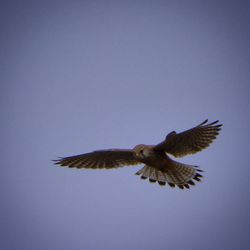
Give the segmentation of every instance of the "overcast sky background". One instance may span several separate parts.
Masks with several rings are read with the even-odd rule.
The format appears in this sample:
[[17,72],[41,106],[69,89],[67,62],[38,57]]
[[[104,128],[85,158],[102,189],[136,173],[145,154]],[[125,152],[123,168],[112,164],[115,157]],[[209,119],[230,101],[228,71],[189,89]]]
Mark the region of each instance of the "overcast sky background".
[[[1,139],[1,182],[0,235],[1,249],[41,250],[45,249],[100,250],[151,250],[250,249],[250,194],[249,183],[250,167],[249,132],[250,90],[249,86],[250,72],[250,10],[248,1],[94,1],[1,1],[0,15],[1,35],[0,57],[1,67],[0,81]],[[59,156],[67,156],[105,148],[130,148],[139,143],[152,144],[160,142],[172,130],[179,132],[197,125],[207,118],[211,121],[219,119],[224,125],[222,133],[210,148],[196,155],[179,159],[181,162],[198,165],[205,171],[203,182],[188,190],[172,189],[143,181],[134,174],[141,166],[123,168],[115,170],[76,170],[54,166],[51,161]]]

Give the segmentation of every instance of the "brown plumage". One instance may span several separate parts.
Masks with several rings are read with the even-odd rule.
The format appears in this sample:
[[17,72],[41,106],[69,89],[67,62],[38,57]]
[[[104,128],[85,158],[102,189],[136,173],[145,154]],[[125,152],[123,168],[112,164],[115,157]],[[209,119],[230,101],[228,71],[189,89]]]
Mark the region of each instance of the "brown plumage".
[[216,137],[218,135],[222,125],[216,121],[208,124],[206,119],[204,122],[193,128],[178,134],[174,131],[168,134],[163,142],[153,146],[140,144],[131,149],[115,149],[94,151],[89,153],[62,158],[55,160],[55,164],[72,168],[88,168],[97,169],[106,168],[104,169],[116,168],[128,165],[134,165],[144,163],[144,167],[135,174],[140,175],[143,180],[149,178],[149,182],[157,182],[161,185],[165,185],[167,183],[172,187],[177,186],[182,189],[187,188],[195,184],[194,181],[200,181],[202,171],[197,166],[180,163],[173,160],[166,154],[169,153],[176,157],[181,157],[190,154],[196,153],[208,147]]

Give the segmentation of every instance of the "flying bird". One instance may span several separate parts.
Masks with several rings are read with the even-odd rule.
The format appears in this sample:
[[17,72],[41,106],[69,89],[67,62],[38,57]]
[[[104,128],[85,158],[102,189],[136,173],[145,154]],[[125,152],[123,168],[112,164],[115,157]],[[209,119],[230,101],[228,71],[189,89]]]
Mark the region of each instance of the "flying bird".
[[167,183],[172,187],[176,186],[182,189],[186,188],[188,189],[192,186],[204,176],[200,175],[203,171],[194,165],[183,164],[172,159],[167,155],[170,154],[176,157],[181,157],[199,152],[208,147],[217,136],[218,135],[222,125],[215,121],[207,124],[208,120],[205,120],[204,122],[190,129],[180,133],[173,131],[166,136],[164,141],[156,145],[147,145],[141,144],[137,145],[132,149],[117,149],[99,150],[88,153],[73,156],[65,157],[54,160],[56,165],[67,166],[70,168],[112,169],[129,165],[145,164],[143,168],[136,172],[136,175],[141,175],[141,179],[149,179],[149,181],[153,183],[157,182],[161,185],[165,185]]

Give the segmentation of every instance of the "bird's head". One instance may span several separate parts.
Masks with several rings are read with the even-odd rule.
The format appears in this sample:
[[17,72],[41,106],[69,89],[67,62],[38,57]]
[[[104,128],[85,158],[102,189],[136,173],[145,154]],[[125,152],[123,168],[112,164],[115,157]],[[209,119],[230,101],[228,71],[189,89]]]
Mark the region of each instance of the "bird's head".
[[136,146],[133,149],[133,150],[137,158],[138,157],[139,159],[143,159],[149,156],[150,152],[149,146],[142,144],[140,144]]

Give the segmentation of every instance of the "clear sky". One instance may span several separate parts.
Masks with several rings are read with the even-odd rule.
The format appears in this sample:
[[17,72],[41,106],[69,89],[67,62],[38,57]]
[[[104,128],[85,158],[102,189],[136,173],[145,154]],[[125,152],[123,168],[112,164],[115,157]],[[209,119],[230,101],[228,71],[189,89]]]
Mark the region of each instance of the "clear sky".
[[[250,249],[250,191],[249,187],[250,165],[249,134],[250,89],[249,85],[250,75],[250,6],[248,1],[135,1],[52,1],[1,1],[0,15],[1,39],[0,53],[1,71],[0,78],[1,144],[1,179],[0,234],[1,250],[35,250],[53,249],[69,250],[171,250]],[[54,166],[51,160],[61,156],[67,156],[107,148],[133,148],[137,143],[154,144],[160,142],[172,130],[179,132],[197,125],[207,118],[211,121],[219,119],[224,125],[221,134],[211,147],[198,154],[180,159],[184,163],[197,165],[205,171],[203,181],[189,190],[172,189],[168,186],[164,187],[141,180],[133,174],[142,166],[127,167],[114,170],[76,170]]]

